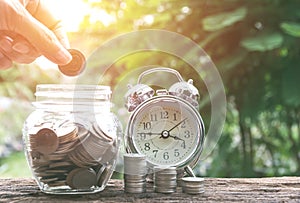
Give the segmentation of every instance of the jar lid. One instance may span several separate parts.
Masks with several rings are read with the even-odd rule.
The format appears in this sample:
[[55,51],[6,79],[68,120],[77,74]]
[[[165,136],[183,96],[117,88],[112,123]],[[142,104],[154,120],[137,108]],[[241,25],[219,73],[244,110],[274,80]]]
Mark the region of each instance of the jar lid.
[[85,111],[104,112],[102,113],[110,112],[111,104],[111,90],[109,86],[93,85],[87,85],[65,84],[39,84],[36,88],[36,92],[35,94],[36,98],[36,102],[31,103],[37,108],[40,109],[45,109],[57,111]]
[[42,98],[46,97],[47,98],[64,98],[79,99],[77,98],[84,99],[101,99],[106,100],[110,99],[111,94],[111,90],[109,86],[93,85],[87,85],[67,84],[40,84],[36,86],[36,91],[35,95],[38,99],[38,97]]

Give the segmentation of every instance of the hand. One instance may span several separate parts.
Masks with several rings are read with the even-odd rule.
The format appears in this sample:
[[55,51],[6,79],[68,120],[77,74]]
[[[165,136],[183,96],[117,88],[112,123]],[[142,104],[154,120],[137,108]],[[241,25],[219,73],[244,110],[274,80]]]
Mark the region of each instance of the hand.
[[175,139],[173,140],[179,140],[185,142],[185,140],[177,136],[174,136],[170,135],[168,136]]
[[186,120],[188,119],[186,118],[184,119],[178,123],[170,129],[167,131],[169,132],[176,128],[177,127],[181,124]]
[[71,56],[65,48],[70,48],[66,34],[63,30],[59,19],[55,18],[47,8],[45,2],[42,0],[0,0],[0,69],[3,69],[11,67],[13,62],[24,63],[30,63],[41,55],[43,55],[56,64],[66,64],[71,60]]

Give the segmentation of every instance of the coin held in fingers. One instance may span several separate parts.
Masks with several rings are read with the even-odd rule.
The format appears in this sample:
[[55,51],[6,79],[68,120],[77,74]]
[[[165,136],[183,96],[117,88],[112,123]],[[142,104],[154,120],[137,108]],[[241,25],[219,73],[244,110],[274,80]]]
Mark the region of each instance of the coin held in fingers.
[[68,64],[64,65],[59,65],[58,67],[59,69],[64,75],[69,76],[76,76],[83,72],[84,68],[85,70],[86,61],[85,57],[79,50],[73,49],[68,49],[68,50],[72,57],[72,59]]

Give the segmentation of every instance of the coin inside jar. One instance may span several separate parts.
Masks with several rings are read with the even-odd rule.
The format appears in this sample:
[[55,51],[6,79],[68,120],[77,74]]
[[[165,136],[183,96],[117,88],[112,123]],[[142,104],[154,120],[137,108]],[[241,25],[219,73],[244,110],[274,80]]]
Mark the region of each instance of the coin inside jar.
[[35,139],[35,143],[37,151],[43,154],[50,154],[56,151],[57,147],[58,149],[59,142],[58,138],[55,132],[50,129],[46,128],[43,128],[37,132]]
[[68,64],[64,65],[59,65],[58,67],[59,69],[64,75],[69,76],[76,76],[80,74],[85,69],[86,61],[85,57],[79,50],[73,49],[68,49],[68,50],[72,57],[72,59]]
[[67,177],[67,183],[70,187],[78,189],[87,189],[95,185],[96,185],[97,181],[96,178],[96,174],[94,170],[90,168],[76,168],[69,173]]

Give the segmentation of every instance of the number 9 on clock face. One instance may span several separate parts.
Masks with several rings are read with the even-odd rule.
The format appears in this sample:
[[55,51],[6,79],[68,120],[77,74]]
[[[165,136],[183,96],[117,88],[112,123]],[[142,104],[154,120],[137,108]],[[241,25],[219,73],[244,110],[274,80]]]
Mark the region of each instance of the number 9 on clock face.
[[200,155],[204,138],[204,127],[202,119],[198,111],[194,107],[184,100],[170,95],[164,95],[151,98],[137,108],[130,117],[127,129],[127,135],[126,146],[129,151],[146,155],[148,163],[151,165],[156,165],[175,166],[179,168],[182,168],[191,163],[197,161]]

